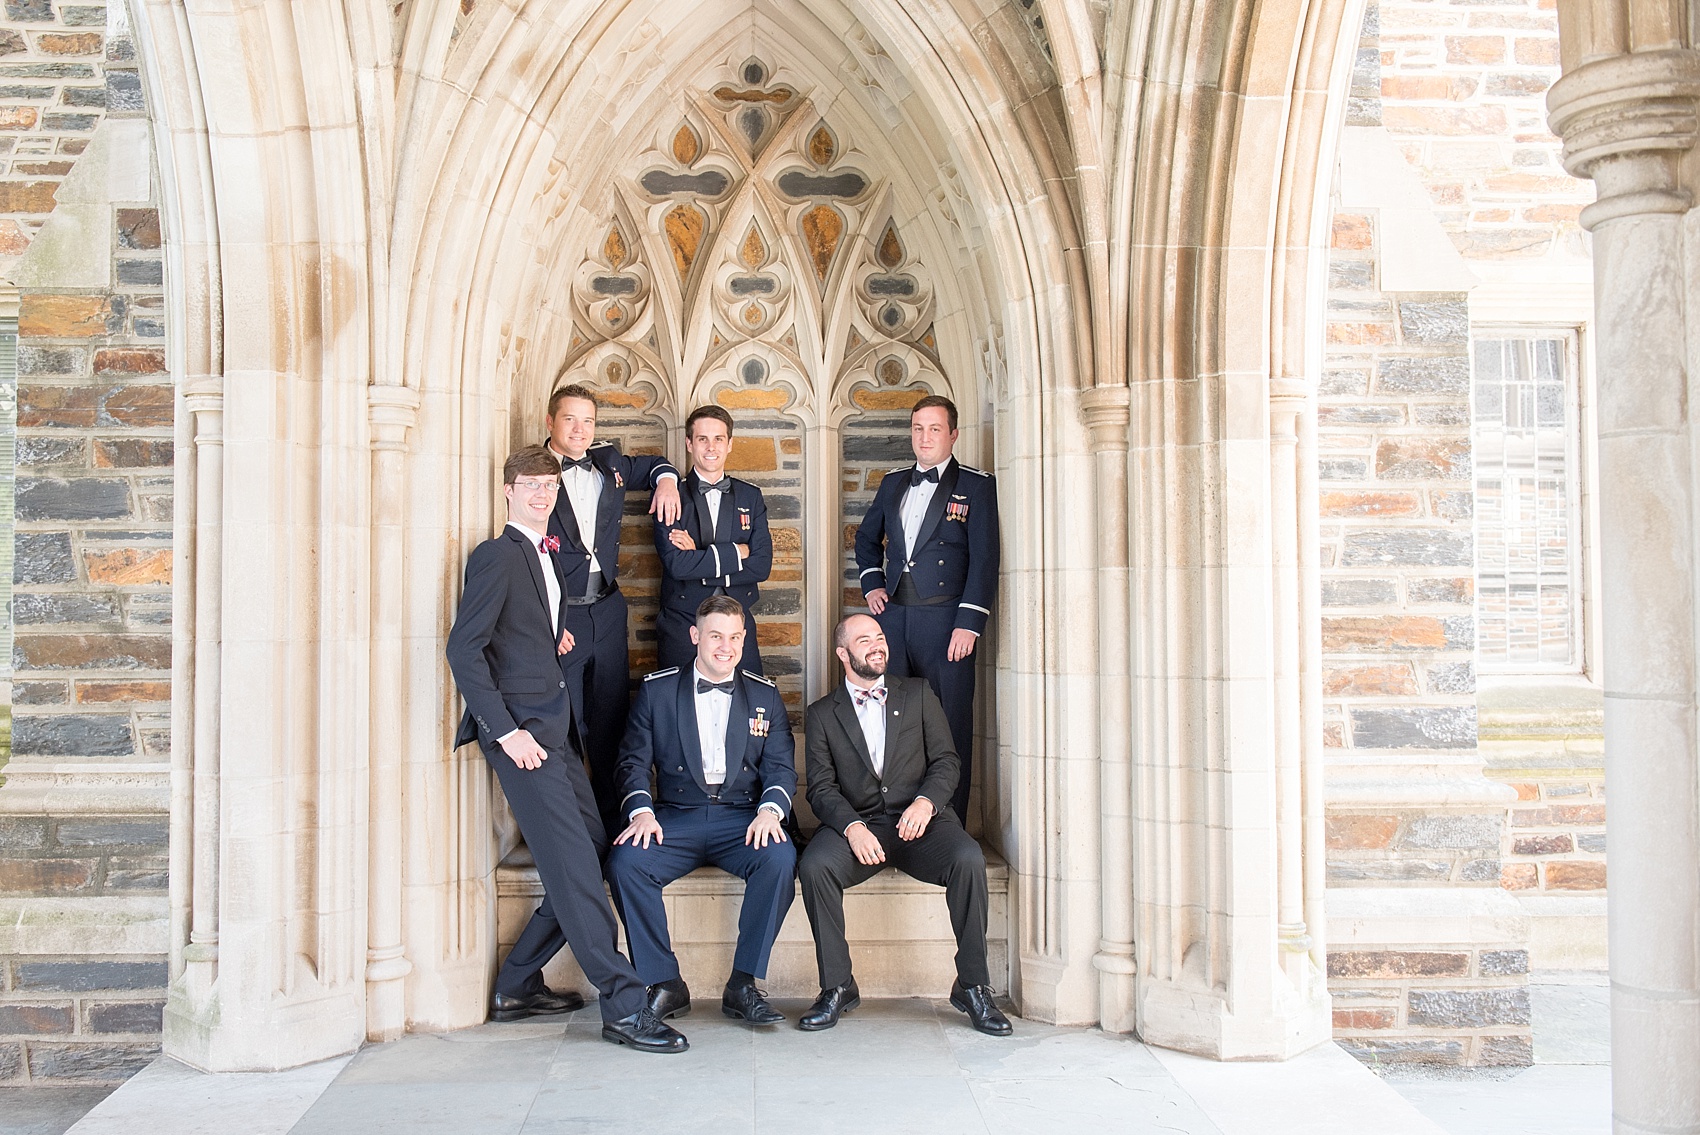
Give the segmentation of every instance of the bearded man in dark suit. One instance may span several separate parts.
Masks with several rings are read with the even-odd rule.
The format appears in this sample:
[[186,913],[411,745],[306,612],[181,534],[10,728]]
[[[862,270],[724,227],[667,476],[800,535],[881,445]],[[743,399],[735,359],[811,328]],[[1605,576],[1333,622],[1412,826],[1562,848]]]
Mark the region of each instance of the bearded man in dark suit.
[[889,863],[922,882],[943,886],[956,943],[956,978],[949,995],[951,1004],[968,1015],[974,1027],[987,1035],[1010,1036],[1011,1024],[994,1003],[987,958],[988,887],[983,853],[948,806],[960,769],[950,726],[939,700],[923,677],[905,677],[886,684],[888,646],[879,622],[867,615],[850,615],[835,630],[836,651],[845,680],[807,708],[806,725],[807,798],[821,823],[798,864],[802,895],[815,938],[821,995],[798,1023],[806,1032],[828,1029],[860,1002],[845,936],[843,891],[876,875]]

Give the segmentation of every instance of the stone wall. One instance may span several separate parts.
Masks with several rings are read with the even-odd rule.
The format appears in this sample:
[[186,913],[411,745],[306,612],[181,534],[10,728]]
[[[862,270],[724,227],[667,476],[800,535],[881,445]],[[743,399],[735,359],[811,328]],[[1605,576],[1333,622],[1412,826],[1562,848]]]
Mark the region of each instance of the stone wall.
[[169,748],[174,390],[166,369],[161,237],[148,125],[134,53],[120,6],[9,0],[0,34],[0,147],[8,160],[0,186],[0,273],[19,287],[16,477],[13,588],[13,758],[0,799],[0,921],[7,925],[0,1002],[0,1081],[119,1081],[157,1053],[165,974],[166,823],[161,794],[54,790],[65,774],[98,773],[120,782],[150,765],[163,771]]

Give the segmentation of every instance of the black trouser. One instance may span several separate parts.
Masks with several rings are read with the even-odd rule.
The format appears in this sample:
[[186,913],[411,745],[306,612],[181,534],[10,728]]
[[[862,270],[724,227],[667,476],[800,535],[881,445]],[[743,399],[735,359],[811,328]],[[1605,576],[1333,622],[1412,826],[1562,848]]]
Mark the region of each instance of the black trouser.
[[584,723],[590,782],[605,831],[611,839],[623,828],[616,777],[619,747],[625,733],[629,707],[628,605],[625,596],[617,589],[594,604],[564,606],[565,626],[576,639],[573,650],[560,657],[577,721]]
[[603,1020],[616,1020],[639,1012],[646,1004],[646,991],[626,957],[618,951],[616,921],[603,886],[601,864],[607,841],[581,760],[569,750],[553,751],[537,770],[522,770],[498,747],[486,752],[535,861],[546,895],[501,967],[494,988],[507,996],[524,996],[543,987],[542,968],[565,945],[570,946],[581,969],[598,991]]
[[892,601],[878,618],[888,643],[888,677],[920,676],[926,679],[943,706],[960,762],[960,775],[950,803],[958,819],[966,823],[973,768],[973,708],[977,653],[953,662],[948,659],[948,647],[955,625],[957,603],[904,606]]
[[919,839],[904,842],[897,836],[897,814],[869,820],[868,828],[885,849],[886,863],[866,866],[857,860],[843,834],[822,826],[808,843],[798,867],[802,896],[815,939],[821,989],[828,989],[850,982],[853,971],[846,938],[843,902],[844,891],[873,877],[890,864],[919,881],[946,887],[946,903],[958,947],[955,959],[958,978],[964,986],[990,984],[987,956],[988,890],[985,861],[979,845],[947,810],[939,812]]

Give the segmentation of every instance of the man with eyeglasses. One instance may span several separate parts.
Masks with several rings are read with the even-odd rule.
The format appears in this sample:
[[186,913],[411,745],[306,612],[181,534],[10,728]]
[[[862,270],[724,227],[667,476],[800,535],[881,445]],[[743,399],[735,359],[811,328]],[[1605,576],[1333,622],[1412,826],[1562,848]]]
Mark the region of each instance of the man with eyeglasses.
[[651,1052],[682,1052],[689,1046],[685,1038],[648,1010],[645,988],[618,949],[614,916],[602,886],[600,863],[606,837],[579,754],[570,695],[556,659],[561,645],[561,589],[550,559],[559,541],[547,531],[559,486],[559,465],[546,448],[534,445],[510,455],[503,470],[508,523],[501,535],[481,543],[468,559],[463,592],[446,648],[447,661],[466,705],[455,746],[478,741],[500,784],[536,862],[546,896],[497,974],[491,1005],[491,1018],[504,1021],[573,1011],[584,1003],[576,994],[555,994],[544,985],[541,969],[564,941],[599,992],[603,1039]]
[[615,775],[619,747],[626,728],[629,700],[628,604],[618,585],[620,532],[627,488],[641,486],[652,490],[649,511],[665,524],[677,521],[681,509],[677,470],[664,456],[626,455],[611,443],[596,441],[597,405],[591,389],[571,383],[555,390],[548,401],[546,448],[558,459],[560,486],[548,530],[560,543],[553,557],[562,590],[567,651],[560,656],[561,666],[581,729],[594,792],[607,834],[611,835],[625,823],[618,806]]

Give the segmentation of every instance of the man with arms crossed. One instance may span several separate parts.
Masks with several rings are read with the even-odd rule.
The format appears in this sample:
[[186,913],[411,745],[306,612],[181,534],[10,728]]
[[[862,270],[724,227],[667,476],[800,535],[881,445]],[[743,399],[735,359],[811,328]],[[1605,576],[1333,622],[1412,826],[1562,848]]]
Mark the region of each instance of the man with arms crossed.
[[583,732],[592,788],[608,834],[624,825],[615,788],[615,769],[629,705],[628,606],[618,586],[620,531],[627,487],[643,486],[652,489],[650,512],[666,524],[679,517],[678,471],[662,456],[624,456],[611,443],[595,441],[597,409],[592,390],[576,384],[559,387],[549,398],[547,447],[560,462],[561,491],[557,495],[548,530],[561,544],[553,559],[562,587],[567,650],[559,660]]
[[911,415],[911,440],[917,464],[887,473],[856,535],[855,552],[862,589],[890,644],[892,676],[919,675],[927,680],[943,705],[961,763],[961,775],[949,802],[960,820],[966,823],[972,768],[974,649],[988,622],[998,580],[999,542],[995,478],[952,459],[957,436],[958,410],[948,398],[927,396],[916,403]]
[[562,594],[550,560],[556,539],[546,534],[559,484],[559,464],[544,447],[532,446],[510,455],[503,469],[508,522],[502,534],[479,545],[468,559],[463,595],[445,650],[449,665],[467,707],[455,745],[477,740],[495,773],[536,862],[546,897],[497,974],[491,1016],[504,1020],[577,1008],[547,991],[540,972],[564,939],[600,995],[603,1038],[649,1052],[683,1052],[687,1039],[648,1011],[643,985],[617,948],[615,920],[601,885],[599,845],[606,840],[577,748],[570,698],[557,659]]
[[821,994],[798,1024],[805,1031],[829,1029],[860,1001],[845,937],[843,891],[876,875],[889,862],[918,880],[945,887],[948,912],[957,942],[956,978],[949,995],[951,1004],[968,1015],[975,1029],[993,1036],[1009,1036],[1012,1026],[993,1001],[987,958],[988,888],[984,855],[944,803],[955,786],[959,763],[942,706],[924,679],[909,676],[886,682],[888,645],[878,622],[865,614],[843,618],[835,631],[836,654],[843,666],[844,682],[809,707],[806,716],[807,797],[822,825],[807,846],[799,866],[802,895],[816,942]]
[[693,467],[681,487],[681,513],[676,524],[657,518],[654,541],[663,566],[660,610],[656,618],[659,666],[687,668],[696,654],[691,635],[699,604],[710,595],[729,595],[744,606],[746,635],[742,669],[763,674],[752,610],[759,598],[758,584],[768,578],[773,560],[765,500],[759,487],[723,474],[731,446],[733,420],[725,409],[711,405],[693,409],[686,422],[686,446]]
[[746,637],[745,612],[736,599],[713,595],[701,602],[691,634],[697,650],[692,666],[649,674],[639,691],[620,757],[620,788],[632,821],[616,840],[608,862],[608,876],[624,920],[637,974],[648,985],[649,1009],[660,1020],[689,1012],[690,996],[671,946],[662,898],[664,886],[709,862],[745,880],[736,951],[721,1003],[724,1015],[766,1026],[784,1021],[754,983],[765,976],[773,944],[793,898],[796,854],[783,828],[797,783],[792,734],[781,695],[771,680],[738,668]]

